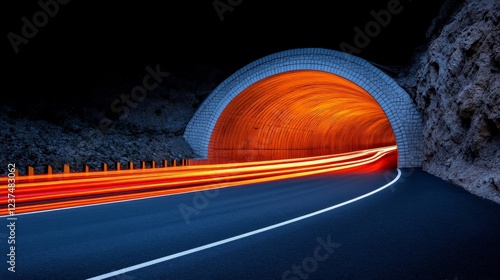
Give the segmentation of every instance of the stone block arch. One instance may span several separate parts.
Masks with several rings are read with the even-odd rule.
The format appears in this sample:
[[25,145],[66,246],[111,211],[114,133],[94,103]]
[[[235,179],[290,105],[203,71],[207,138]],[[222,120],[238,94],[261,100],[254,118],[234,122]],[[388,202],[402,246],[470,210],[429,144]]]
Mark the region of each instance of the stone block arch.
[[217,86],[201,105],[186,127],[184,138],[191,146],[194,152],[204,158],[208,156],[210,140],[214,129],[221,114],[234,98],[248,87],[261,80],[277,74],[299,70],[312,70],[330,73],[346,79],[359,86],[371,95],[378,103],[387,116],[393,130],[398,150],[398,167],[420,167],[422,163],[422,148],[423,138],[421,117],[410,97],[393,79],[364,59],[345,53],[333,50],[318,48],[302,48],[284,51],[269,55],[253,62],[240,69]]

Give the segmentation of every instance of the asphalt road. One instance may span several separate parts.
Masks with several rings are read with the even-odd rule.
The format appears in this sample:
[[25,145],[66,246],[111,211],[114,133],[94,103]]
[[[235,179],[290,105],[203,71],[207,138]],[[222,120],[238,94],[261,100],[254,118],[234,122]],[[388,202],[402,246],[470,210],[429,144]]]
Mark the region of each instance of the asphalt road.
[[[0,249],[2,257],[0,279],[87,279],[91,277],[122,280],[151,279],[442,279],[500,279],[500,205],[480,198],[420,170],[403,169],[401,177],[393,185],[386,185],[397,176],[397,171],[364,175],[323,175],[243,186],[102,205],[16,216],[14,233],[15,245],[15,273],[8,270],[10,249],[7,243],[10,223],[6,217],[0,218],[2,225]],[[342,203],[378,189],[383,186],[387,187],[371,195],[346,205]]]

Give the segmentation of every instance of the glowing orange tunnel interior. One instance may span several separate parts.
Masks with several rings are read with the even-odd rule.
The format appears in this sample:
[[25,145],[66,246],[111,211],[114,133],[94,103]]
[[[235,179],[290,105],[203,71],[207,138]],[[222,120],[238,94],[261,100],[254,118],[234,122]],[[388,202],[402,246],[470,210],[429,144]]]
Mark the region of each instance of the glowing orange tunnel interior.
[[299,70],[277,74],[263,79],[249,86],[234,98],[223,111],[216,124],[211,137],[207,162],[214,163],[241,162],[307,157],[334,154],[359,150],[396,145],[395,137],[389,121],[383,110],[374,98],[362,88],[342,77],[326,72],[310,70]]

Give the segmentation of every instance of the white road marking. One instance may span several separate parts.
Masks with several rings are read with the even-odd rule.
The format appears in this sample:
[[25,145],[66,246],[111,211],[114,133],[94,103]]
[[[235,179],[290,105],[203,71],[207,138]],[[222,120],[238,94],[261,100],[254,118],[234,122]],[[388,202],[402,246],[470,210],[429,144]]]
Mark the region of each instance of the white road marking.
[[160,263],[177,258],[211,248],[244,238],[264,232],[280,227],[309,218],[346,205],[370,196],[392,185],[400,178],[402,173],[398,167],[398,175],[392,181],[381,187],[375,190],[360,196],[336,205],[326,208],[301,216],[283,222],[259,229],[239,235],[201,246],[163,257],[132,266],[97,276],[86,279],[89,280],[99,280],[104,279],[126,273],[143,268]]

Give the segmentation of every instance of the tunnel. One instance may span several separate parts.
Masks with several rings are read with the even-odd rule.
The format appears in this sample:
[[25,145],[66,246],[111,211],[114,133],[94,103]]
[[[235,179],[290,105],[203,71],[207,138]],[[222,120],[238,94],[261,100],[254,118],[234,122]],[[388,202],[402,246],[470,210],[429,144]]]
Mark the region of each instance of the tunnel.
[[212,133],[208,151],[208,158],[215,163],[282,159],[308,157],[344,153],[359,150],[396,145],[395,137],[387,117],[376,101],[365,90],[345,79],[326,72],[307,70],[298,70],[278,74],[265,78],[246,88],[228,104],[222,113]]
[[397,145],[397,167],[420,167],[422,159],[422,125],[420,116],[409,96],[393,79],[367,61],[353,55],[325,49],[294,49],[270,55],[245,66],[221,83],[204,101],[187,126],[184,137],[201,159],[211,163],[241,162],[309,157],[341,153],[393,145]]

